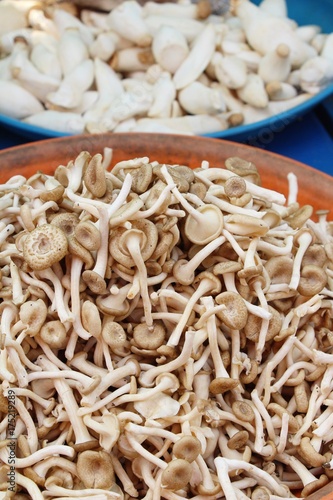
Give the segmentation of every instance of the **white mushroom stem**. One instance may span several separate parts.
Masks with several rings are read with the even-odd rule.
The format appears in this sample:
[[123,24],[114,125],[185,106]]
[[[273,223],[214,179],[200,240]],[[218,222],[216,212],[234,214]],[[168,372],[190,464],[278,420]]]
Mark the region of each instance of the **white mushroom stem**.
[[273,370],[278,366],[291,349],[297,339],[291,335],[285,342],[282,347],[278,350],[266,365],[262,371],[260,376],[256,385],[256,389],[260,398],[264,389],[264,397],[262,400],[264,405],[267,406],[270,400],[270,395],[271,389],[270,384]]
[[[119,398],[123,395],[129,393],[131,388],[131,384],[127,383],[115,390],[107,396],[99,400],[92,406],[84,407],[80,407],[78,411],[78,415],[83,417],[88,414],[91,414],[105,407],[115,400],[115,399]],[[142,417],[139,417],[140,422]]]
[[38,276],[43,279],[49,281],[53,284],[54,288],[54,301],[52,305],[54,311],[56,311],[58,315],[61,322],[64,323],[71,320],[72,322],[73,318],[64,301],[64,290],[62,285],[59,279],[55,273],[51,268],[49,268],[38,272]]
[[[214,315],[212,315],[208,318],[206,327],[208,332],[208,338],[210,350],[213,361],[215,372],[215,377],[229,378],[229,375],[227,371],[224,366],[221,356],[217,338],[217,334],[216,319]],[[212,297],[202,297],[201,301],[205,307],[207,311],[213,307],[214,302]]]
[[22,474],[17,471],[15,471],[15,480],[16,484],[20,486],[26,490],[31,497],[35,500],[44,500],[45,497],[43,495],[41,491],[35,482],[31,479]]
[[290,455],[286,453],[281,453],[277,458],[283,463],[289,466],[293,470],[294,470],[302,482],[303,486],[305,486],[308,484],[317,480],[317,477],[313,475],[311,471],[299,460],[294,456]]
[[265,424],[267,431],[269,437],[272,442],[275,443],[277,438],[272,421],[271,417],[268,412],[266,408],[261,400],[258,396],[258,392],[255,388],[251,393],[251,398],[254,404],[261,416]]
[[303,257],[312,240],[311,232],[307,231],[303,233],[298,237],[298,243],[299,247],[295,256],[294,261],[292,276],[291,280],[289,284],[290,289],[296,290],[298,286],[300,278],[300,270]]
[[159,366],[153,367],[144,372],[140,376],[140,380],[141,384],[145,387],[150,387],[153,385],[154,381],[158,375],[164,372],[168,372],[170,373],[186,363],[190,356],[192,351],[194,339],[195,332],[191,331],[186,331],[185,336],[185,340],[181,352],[178,357],[168,363]]
[[215,284],[212,284],[211,279],[203,278],[200,282],[198,287],[188,301],[186,306],[183,312],[181,319],[171,334],[168,340],[167,345],[172,346],[177,346],[181,337],[183,331],[189,318],[194,306],[200,298],[215,287]]
[[226,500],[238,500],[238,498],[234,488],[232,485],[229,475],[229,467],[226,459],[221,457],[214,458],[214,460],[219,480]]
[[95,404],[97,398],[105,391],[110,387],[115,385],[119,380],[122,380],[132,375],[136,375],[138,370],[138,366],[136,362],[135,362],[130,359],[125,365],[120,367],[116,368],[106,376],[96,388],[88,394],[83,397],[81,401],[81,406],[91,406]]
[[[246,191],[250,193],[255,197],[260,199],[264,199],[271,202],[279,205],[283,205],[286,203],[286,199],[284,195],[275,191],[259,186],[255,184],[244,179],[246,184]],[[221,180],[225,181],[236,174],[226,169],[222,169],[211,167],[203,171],[195,172],[196,177],[206,184],[208,180],[212,183],[208,185],[212,185],[213,181],[217,180]]]
[[[66,410],[69,419],[73,427],[74,432],[76,440],[76,444],[84,443],[93,439],[90,435],[81,417],[79,417],[77,413],[79,408],[73,392],[67,381],[63,380],[59,378],[54,378],[54,386],[60,397]],[[48,370],[52,371],[59,372],[58,368],[46,358],[42,356],[38,358],[40,364],[44,370]]]
[[38,440],[37,431],[33,420],[29,412],[23,403],[20,398],[16,397],[15,400],[15,406],[18,412],[19,416],[23,422],[26,428],[27,437],[27,441],[29,448],[32,453],[36,452],[38,448]]
[[[271,317],[271,313],[264,309],[260,306],[255,305],[244,299],[244,302],[249,312],[256,316],[257,316],[263,319],[269,320]],[[231,291],[237,293],[239,293],[236,287],[235,282],[235,274],[233,273],[224,273],[223,278],[226,288],[227,291]]]
[[[32,466],[44,459],[48,458],[55,455],[61,455],[73,458],[75,454],[75,450],[71,446],[63,445],[51,445],[40,449],[33,453],[27,457],[22,458],[16,457],[15,462],[16,468],[20,469]],[[0,457],[3,462],[8,463],[9,456],[9,452],[4,447],[0,451]]]

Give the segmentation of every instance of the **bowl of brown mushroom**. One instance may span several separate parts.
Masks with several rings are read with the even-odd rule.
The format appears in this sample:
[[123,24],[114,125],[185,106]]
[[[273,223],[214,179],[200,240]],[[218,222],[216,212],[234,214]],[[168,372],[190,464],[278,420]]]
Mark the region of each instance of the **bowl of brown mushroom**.
[[333,94],[333,9],[330,0],[317,0],[314,9],[313,0],[294,1],[290,0],[178,0],[171,1],[123,0],[76,0],[72,2],[61,0],[1,0],[0,5],[0,124],[28,138],[43,138],[84,133],[131,132],[174,133],[251,140],[268,132],[278,132]]
[[173,135],[117,133],[58,138],[0,151],[1,183],[0,272],[1,392],[0,498],[120,500],[131,499],[250,499],[279,500],[296,497],[332,499],[333,444],[333,226],[331,213],[333,178],[287,158],[247,146],[216,139]]

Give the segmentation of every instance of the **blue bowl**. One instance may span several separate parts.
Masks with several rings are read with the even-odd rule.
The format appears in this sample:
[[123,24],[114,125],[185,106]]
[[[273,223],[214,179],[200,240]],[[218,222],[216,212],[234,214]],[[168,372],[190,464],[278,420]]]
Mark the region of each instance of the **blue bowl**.
[[[287,111],[257,122],[207,134],[204,136],[220,138],[244,142],[242,141],[253,142],[258,137],[284,130],[288,126],[297,119],[303,116],[325,100],[333,94],[333,83],[303,103]],[[300,26],[305,25],[317,25],[321,27],[323,33],[329,33],[333,31],[333,0],[304,0],[300,1],[294,0],[287,0],[288,12],[288,17],[296,21]],[[30,140],[37,140],[72,135],[28,124],[1,114],[0,115],[0,125],[13,132]],[[252,0],[252,2],[258,5],[261,0]]]

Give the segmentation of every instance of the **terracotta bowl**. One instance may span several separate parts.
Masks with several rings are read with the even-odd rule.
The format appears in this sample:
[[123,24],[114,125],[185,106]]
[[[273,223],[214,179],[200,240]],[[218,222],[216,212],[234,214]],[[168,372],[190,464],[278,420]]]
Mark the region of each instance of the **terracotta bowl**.
[[27,177],[39,170],[49,174],[60,164],[65,164],[83,150],[88,150],[91,154],[102,153],[105,146],[114,148],[113,162],[147,155],[151,161],[156,160],[160,162],[186,164],[193,168],[200,166],[202,160],[208,160],[211,166],[223,168],[225,159],[231,156],[237,156],[252,162],[257,166],[262,179],[263,186],[274,189],[286,195],[288,194],[288,173],[292,172],[298,177],[299,192],[298,201],[302,204],[311,204],[315,210],[322,209],[331,209],[333,200],[333,177],[291,159],[259,149],[244,145],[219,139],[173,135],[125,133],[113,134],[87,135],[71,137],[65,137],[40,141],[21,146],[11,148],[0,152],[0,181],[2,182],[17,174],[23,175]]
[[[0,152],[0,182],[4,182],[14,175],[20,174],[27,177],[40,170],[51,175],[59,164],[66,165],[69,160],[73,160],[81,151],[86,150],[92,154],[103,153],[103,148],[107,146],[114,149],[112,163],[127,159],[143,156],[148,156],[151,161],[158,160],[159,162],[185,164],[193,168],[200,166],[202,160],[208,160],[211,166],[223,168],[225,159],[232,156],[237,156],[252,162],[256,165],[261,176],[263,186],[274,189],[288,196],[288,173],[293,172],[298,178],[299,191],[298,200],[301,204],[311,204],[315,210],[324,209],[330,210],[333,204],[333,177],[300,163],[282,156],[248,146],[219,139],[173,135],[121,133],[115,134],[89,135],[51,139],[11,148]],[[333,483],[331,482],[321,490],[308,497],[308,500],[333,500]]]

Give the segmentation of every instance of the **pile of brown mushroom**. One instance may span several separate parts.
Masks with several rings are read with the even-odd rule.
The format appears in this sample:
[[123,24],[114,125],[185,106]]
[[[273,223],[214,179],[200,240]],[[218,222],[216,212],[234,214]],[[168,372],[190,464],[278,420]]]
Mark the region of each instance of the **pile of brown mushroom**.
[[[105,148],[102,154],[91,155],[85,151],[50,175],[39,172],[28,179],[18,174],[0,187],[1,346],[0,363],[1,498],[44,500],[58,498],[180,500],[185,498],[278,500],[295,496],[299,491],[304,498],[332,479],[333,399],[333,356],[332,309],[333,287],[333,225],[321,211],[318,222],[311,220],[312,208],[297,203],[297,179],[290,173],[288,201],[282,194],[263,187],[255,165],[237,157],[228,158],[223,169],[201,162],[194,171],[184,165],[165,165],[147,157],[128,159],[112,166],[112,150]],[[15,495],[8,490],[9,442],[17,438],[15,461]],[[8,404],[15,394],[15,432],[9,432]]]

